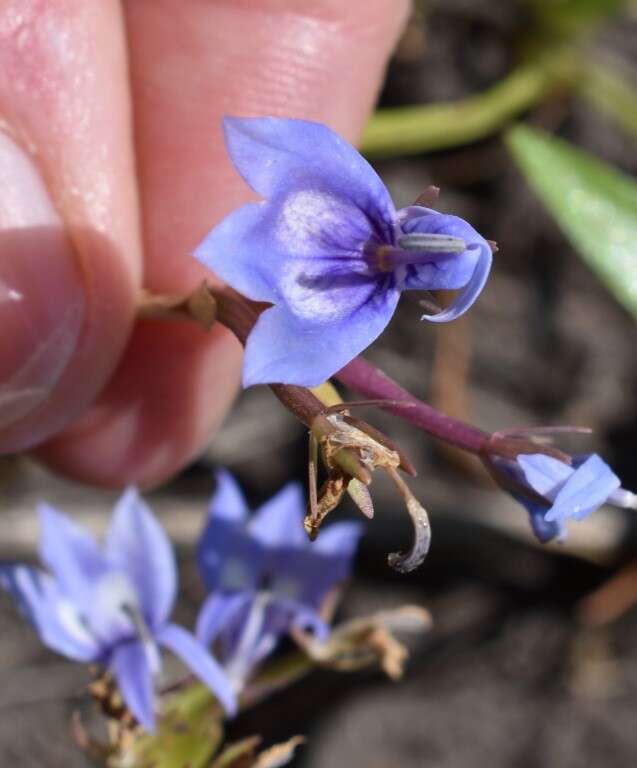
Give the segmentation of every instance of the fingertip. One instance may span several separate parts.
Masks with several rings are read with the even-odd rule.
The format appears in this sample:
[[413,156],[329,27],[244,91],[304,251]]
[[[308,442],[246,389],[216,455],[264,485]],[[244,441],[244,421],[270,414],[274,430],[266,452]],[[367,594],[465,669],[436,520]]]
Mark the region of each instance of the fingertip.
[[143,488],[153,487],[165,481],[185,466],[202,449],[229,409],[237,391],[241,352],[240,345],[225,328],[218,326],[206,332],[187,322],[172,322],[169,333],[163,321],[142,321],[136,326],[119,368],[97,403],[72,427],[38,449],[36,455],[51,468],[82,482],[111,487],[133,484]]
[[[119,272],[112,256],[112,247],[102,235],[66,229],[56,210],[34,162],[16,142],[0,132],[0,164],[3,186],[0,196],[0,325],[2,332],[0,351],[0,453],[24,450],[44,439],[74,418],[94,397],[110,371],[130,329],[134,300],[132,284],[126,271]],[[87,359],[87,350],[101,350],[92,360]],[[80,261],[78,248],[85,249],[86,258]]]
[[29,449],[66,426],[93,401],[112,373],[133,325],[141,266],[125,45],[119,3],[87,3],[77,0],[60,3],[45,3],[33,0],[10,0],[0,4],[0,221],[0,402],[0,453]]

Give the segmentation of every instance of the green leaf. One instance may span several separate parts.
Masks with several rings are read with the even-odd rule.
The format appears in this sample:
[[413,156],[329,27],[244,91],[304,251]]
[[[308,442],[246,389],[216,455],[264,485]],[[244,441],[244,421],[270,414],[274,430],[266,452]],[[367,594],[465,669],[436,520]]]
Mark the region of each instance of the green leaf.
[[174,695],[166,709],[165,715],[161,719],[156,733],[152,734],[143,733],[133,743],[122,759],[122,765],[133,765],[137,768],[207,768],[223,739],[222,713],[216,701],[205,686],[196,684]]
[[549,29],[555,33],[570,35],[591,29],[605,19],[619,12],[624,6],[628,5],[627,0],[532,0],[531,7],[538,25]]
[[574,247],[614,295],[633,315],[637,318],[637,182],[583,151],[562,140],[528,126],[518,125],[507,133],[507,143],[521,171]]

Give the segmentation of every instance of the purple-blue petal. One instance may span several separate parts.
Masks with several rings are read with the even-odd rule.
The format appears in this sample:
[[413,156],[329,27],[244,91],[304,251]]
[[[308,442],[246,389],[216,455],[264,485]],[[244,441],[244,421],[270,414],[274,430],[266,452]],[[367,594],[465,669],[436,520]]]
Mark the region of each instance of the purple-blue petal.
[[215,474],[216,486],[208,507],[208,514],[210,518],[221,519],[240,524],[247,520],[249,513],[249,509],[242,491],[236,480],[230,472],[224,469],[219,469]]
[[453,300],[443,311],[433,315],[423,315],[421,319],[436,323],[449,322],[461,316],[472,306],[482,291],[487,281],[490,272],[492,261],[492,252],[490,246],[485,243],[484,245],[472,246],[467,250],[479,249],[479,255],[472,275],[469,281]]
[[253,589],[261,577],[261,570],[265,556],[260,545],[247,532],[246,525],[249,514],[249,509],[239,485],[231,474],[223,469],[216,472],[216,487],[208,508],[208,520],[197,545],[197,560],[203,581],[209,590],[222,589]]
[[110,560],[128,576],[138,593],[143,614],[152,627],[157,627],[164,623],[172,610],[176,598],[177,578],[175,555],[170,541],[149,508],[143,501],[135,489],[129,487],[116,504],[106,540],[106,550]]
[[271,563],[270,589],[277,597],[296,601],[317,610],[330,590],[347,579],[350,574],[351,558],[319,553],[311,544],[307,548],[281,547],[272,553]]
[[584,518],[605,503],[614,491],[620,487],[620,481],[607,464],[597,454],[592,454],[587,460],[574,471],[555,497],[553,505],[544,518],[548,521],[555,520],[560,521],[571,517],[580,520]]
[[554,539],[564,539],[566,532],[563,523],[556,521],[550,521],[546,520],[547,507],[537,504],[521,495],[515,495],[516,500],[526,508],[529,516],[529,521],[534,534],[541,543],[546,543]]
[[56,652],[73,660],[82,662],[95,661],[100,657],[102,650],[97,642],[83,626],[74,605],[61,595],[54,580],[47,574],[25,565],[3,566],[0,570],[0,585],[13,597],[22,613],[33,625],[44,645]]
[[334,323],[315,324],[308,322],[300,323],[282,307],[272,307],[261,314],[247,341],[243,374],[243,382],[245,387],[257,384],[280,383],[312,387],[320,384],[343,367],[373,342],[387,326],[397,305],[399,293],[394,287],[370,294],[350,316]]
[[227,148],[233,163],[246,182],[263,197],[270,198],[281,189],[294,185],[299,177],[316,179],[325,187],[352,201],[359,208],[365,211],[381,230],[383,241],[390,242],[393,236],[394,206],[383,183],[369,163],[347,142],[325,125],[303,120],[270,117],[248,118],[228,117],[223,120]]
[[270,230],[263,225],[267,213],[264,203],[252,203],[243,206],[231,213],[210,231],[194,252],[194,256],[236,290],[248,298],[258,301],[275,302],[277,295],[272,273],[273,262],[280,257],[274,248],[270,236]]
[[[349,296],[351,287],[356,287],[363,278],[374,281],[363,250],[365,242],[377,236],[373,224],[365,213],[348,200],[316,186],[314,179],[307,179],[301,188],[289,187],[266,203],[249,205],[232,214],[210,233],[194,254],[233,287],[253,299],[277,303],[286,302],[291,312],[304,318],[310,310],[333,317],[338,312],[345,314],[356,299]],[[325,291],[328,286],[334,295],[329,302],[319,302],[313,293]]]
[[397,219],[403,232],[407,233],[411,232],[410,228],[415,220],[419,219],[426,215],[440,215],[440,212],[434,209],[414,204],[402,208],[397,211]]
[[272,548],[278,546],[304,546],[309,542],[303,526],[303,520],[305,509],[305,501],[302,486],[298,483],[289,483],[258,509],[249,524],[249,530],[264,546]]
[[313,608],[297,601],[276,597],[268,607],[265,625],[263,632],[279,638],[289,633],[292,628],[298,628],[310,632],[320,639],[325,639],[329,634],[329,628],[327,624]]
[[532,489],[552,502],[559,491],[571,476],[574,471],[573,467],[555,458],[541,454],[522,454],[517,457],[517,464],[522,470],[525,480]]
[[254,600],[254,593],[245,591],[229,593],[215,592],[208,596],[202,606],[197,619],[195,633],[198,641],[205,647],[209,647],[219,636],[223,632],[229,629],[237,622],[238,618],[244,615],[246,607]]
[[364,249],[367,241],[378,241],[379,235],[373,219],[349,199],[326,188],[321,180],[310,176],[297,180],[297,187],[290,182],[276,195],[265,203],[248,205],[231,214],[212,230],[195,252],[195,256],[238,291],[252,299],[285,305],[290,313],[302,321],[335,321],[351,313],[376,287],[379,279],[370,269]]
[[342,522],[329,525],[322,529],[317,539],[312,545],[315,551],[328,555],[340,556],[347,561],[351,561],[359,545],[360,539],[364,532],[364,526],[357,522]]
[[38,507],[40,526],[39,552],[42,563],[52,572],[64,593],[80,605],[88,605],[93,583],[108,570],[108,565],[93,536],[70,518],[45,503],[40,503]]
[[149,732],[155,732],[155,694],[152,673],[150,669],[146,652],[142,644],[134,641],[119,645],[114,649],[110,663],[110,668],[116,680],[119,690],[126,705],[141,725]]
[[238,707],[237,700],[229,680],[219,665],[190,632],[175,624],[168,624],[159,631],[157,638],[158,642],[170,650],[183,661],[200,680],[214,693],[228,715],[236,714]]
[[451,305],[436,315],[425,315],[421,318],[436,322],[446,322],[456,318],[468,310],[481,292],[488,278],[492,262],[492,252],[488,243],[469,223],[457,216],[438,213],[429,209],[422,208],[422,216],[415,213],[417,206],[412,206],[399,212],[403,231],[408,234],[412,233],[443,234],[461,238],[467,243],[467,250],[451,258],[447,254],[439,261],[408,268],[404,284],[405,288],[421,290],[462,289]]
[[209,520],[197,544],[196,557],[202,579],[208,590],[253,590],[261,581],[265,559],[265,552],[263,547],[254,537],[250,536],[243,525],[212,516]]

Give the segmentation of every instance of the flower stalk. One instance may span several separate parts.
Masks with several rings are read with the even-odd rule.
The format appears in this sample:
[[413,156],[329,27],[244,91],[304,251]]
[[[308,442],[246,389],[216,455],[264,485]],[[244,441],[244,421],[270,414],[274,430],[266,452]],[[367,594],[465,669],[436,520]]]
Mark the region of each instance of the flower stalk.
[[[445,414],[411,394],[385,373],[361,357],[357,357],[335,374],[335,378],[349,388],[386,410],[413,424],[426,433],[460,449],[482,457],[497,456],[513,460],[520,454],[542,453],[567,463],[571,462],[569,456],[548,444],[529,439],[523,433],[506,431],[491,433]],[[171,297],[145,295],[140,311],[140,317],[158,319],[186,318],[204,325],[201,317],[182,308],[194,306],[191,297],[197,296],[200,304],[206,305],[205,315],[213,314],[208,304],[213,301],[216,320],[233,332],[237,339],[244,345],[260,314],[269,305],[248,300],[229,286],[214,287],[204,283],[190,295]],[[272,384],[270,388],[280,402],[319,437],[331,435],[335,429],[326,417],[330,410],[307,388],[294,385]],[[343,470],[366,485],[372,480],[369,474],[357,459],[345,448],[336,460]],[[411,475],[414,471],[408,464],[401,467]],[[208,298],[202,302],[203,290]],[[371,434],[369,424],[366,430]]]
[[[312,390],[296,385],[271,384],[272,393],[311,431],[310,504],[305,530],[314,539],[323,520],[348,491],[366,517],[374,513],[368,489],[374,469],[389,471],[406,503],[414,525],[415,537],[409,552],[390,555],[389,565],[400,570],[410,570],[421,562],[429,547],[430,535],[425,509],[410,495],[405,497],[396,468],[414,474],[413,468],[392,442],[372,427],[350,415],[349,409],[357,405],[374,405],[395,414],[430,435],[464,451],[478,456],[496,482],[527,508],[534,533],[542,542],[565,536],[564,520],[571,518],[580,519],[606,501],[624,508],[634,506],[634,496],[620,488],[618,480],[607,465],[595,456],[573,457],[549,444],[550,432],[573,431],[569,429],[508,430],[491,433],[443,413],[415,397],[383,372],[359,356],[338,371],[334,378],[366,399],[336,405],[323,403]],[[244,345],[261,313],[268,306],[245,298],[230,287],[207,288],[214,301],[217,321],[226,325]],[[317,494],[317,458],[320,451],[328,477]]]
[[415,397],[379,369],[375,367],[359,356],[338,372],[335,376],[341,383],[365,397],[392,402],[381,407],[410,422],[428,433],[457,447],[475,454],[483,454],[490,440],[490,434],[473,426],[444,414]]

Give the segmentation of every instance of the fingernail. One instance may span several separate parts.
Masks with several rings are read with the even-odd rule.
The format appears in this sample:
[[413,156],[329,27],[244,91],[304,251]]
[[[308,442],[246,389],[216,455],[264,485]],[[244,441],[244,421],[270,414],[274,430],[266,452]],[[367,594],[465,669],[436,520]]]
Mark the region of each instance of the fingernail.
[[54,207],[45,185],[33,160],[8,136],[0,131],[0,431],[20,420],[47,400],[71,360],[80,336],[85,312],[85,301],[80,271],[62,222]]

